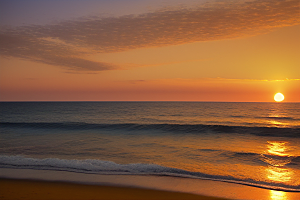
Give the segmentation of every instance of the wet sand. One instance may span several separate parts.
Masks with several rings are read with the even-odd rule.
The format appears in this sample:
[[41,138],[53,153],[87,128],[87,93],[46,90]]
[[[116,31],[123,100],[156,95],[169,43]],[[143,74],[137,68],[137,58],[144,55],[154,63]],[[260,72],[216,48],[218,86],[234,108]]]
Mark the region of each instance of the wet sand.
[[192,200],[221,200],[222,198],[204,196],[192,194],[177,192],[171,192],[156,190],[136,188],[126,187],[107,186],[91,185],[78,184],[72,183],[43,181],[29,180],[7,179],[0,179],[0,199],[11,200],[21,200],[28,199],[33,200],[52,199],[67,200],[67,199],[78,200],[138,200],[142,199],[147,200],[175,200],[179,199]]

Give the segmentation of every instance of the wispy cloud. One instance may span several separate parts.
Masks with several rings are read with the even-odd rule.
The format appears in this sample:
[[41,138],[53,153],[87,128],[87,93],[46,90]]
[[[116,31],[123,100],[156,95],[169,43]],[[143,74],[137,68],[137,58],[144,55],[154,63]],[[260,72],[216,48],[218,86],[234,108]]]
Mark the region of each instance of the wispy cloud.
[[254,82],[252,81],[259,82],[278,82],[295,81],[300,81],[300,79],[287,79],[289,78],[283,79],[233,79],[223,78],[217,77],[219,78],[206,78],[201,80],[222,81],[244,81],[251,82],[249,81]]
[[130,84],[137,84],[137,82],[139,86],[151,85],[156,84],[161,86],[168,86],[172,85],[175,88],[188,86],[193,87],[203,86],[208,87],[208,85],[215,85],[219,87],[224,85],[225,84],[259,84],[268,83],[272,84],[278,82],[293,83],[299,83],[300,79],[279,79],[281,80],[273,79],[268,80],[260,79],[235,79],[223,78],[217,77],[219,78],[208,78],[188,79],[178,78],[162,79],[158,79],[136,80],[128,80],[116,81],[114,82],[125,84],[123,85]]
[[26,59],[47,64],[59,66],[78,71],[97,71],[121,69],[122,65],[102,62],[97,62],[85,59],[85,55],[100,53],[106,53],[119,52],[138,48],[159,47],[204,41],[221,40],[256,35],[267,32],[275,28],[300,24],[300,16],[299,11],[300,7],[299,0],[256,0],[254,1],[218,1],[202,5],[195,8],[185,8],[172,10],[166,9],[140,15],[131,15],[113,18],[103,18],[93,17],[84,19],[65,21],[60,23],[48,25],[37,25],[25,26],[14,28],[3,28],[0,32],[0,52],[2,56]]

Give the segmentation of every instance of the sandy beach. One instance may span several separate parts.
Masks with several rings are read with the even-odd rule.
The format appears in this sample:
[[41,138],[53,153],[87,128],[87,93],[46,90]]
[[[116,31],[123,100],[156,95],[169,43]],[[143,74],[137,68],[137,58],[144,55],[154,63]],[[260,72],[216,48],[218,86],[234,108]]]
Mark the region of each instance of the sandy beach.
[[0,173],[0,199],[122,199],[213,199],[222,199],[257,200],[255,199],[264,200],[298,200],[300,196],[300,192],[286,192],[266,189],[236,184],[217,181],[196,179],[181,178],[162,176],[143,176],[121,175],[107,175],[85,174],[67,172],[43,170],[17,169],[11,169],[1,168]]
[[179,199],[192,200],[220,200],[224,198],[210,197],[185,193],[161,191],[157,190],[123,187],[109,186],[89,185],[77,184],[73,183],[53,182],[30,180],[4,179],[0,179],[0,186],[1,190],[0,199],[12,200],[27,199],[35,200],[36,199],[54,199],[65,200],[69,199],[78,200],[82,199],[87,200],[93,199],[94,200],[116,200],[114,199],[123,200],[136,200],[140,199],[149,200],[169,200],[173,199],[175,200]]

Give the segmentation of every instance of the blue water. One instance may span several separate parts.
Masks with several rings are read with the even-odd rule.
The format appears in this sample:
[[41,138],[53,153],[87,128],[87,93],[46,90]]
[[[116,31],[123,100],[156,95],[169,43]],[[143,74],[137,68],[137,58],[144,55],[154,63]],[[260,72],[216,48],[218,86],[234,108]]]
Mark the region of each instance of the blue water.
[[300,191],[300,103],[232,103],[188,102],[0,102],[0,168],[7,168],[70,171],[78,173],[110,174],[163,175],[190,178],[210,179],[289,191]]

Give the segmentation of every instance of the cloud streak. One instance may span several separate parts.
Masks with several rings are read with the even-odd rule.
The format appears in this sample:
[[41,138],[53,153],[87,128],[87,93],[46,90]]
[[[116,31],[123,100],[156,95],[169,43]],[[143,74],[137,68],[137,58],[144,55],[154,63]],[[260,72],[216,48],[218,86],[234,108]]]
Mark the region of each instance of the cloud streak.
[[93,17],[84,19],[66,21],[50,25],[33,25],[14,28],[3,28],[0,32],[0,52],[2,56],[9,57],[15,57],[52,65],[60,66],[69,69],[79,71],[98,71],[122,69],[122,66],[116,64],[101,62],[96,62],[91,60],[85,59],[86,55],[101,53],[109,53],[125,51],[140,48],[159,47],[197,42],[230,39],[261,34],[270,31],[275,28],[295,25],[300,24],[299,4],[299,0],[255,0],[253,1],[216,1],[212,3],[207,3],[194,8],[185,8],[172,10],[167,9],[135,16],[131,15],[113,18],[103,18]]

